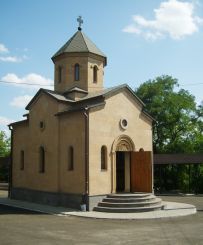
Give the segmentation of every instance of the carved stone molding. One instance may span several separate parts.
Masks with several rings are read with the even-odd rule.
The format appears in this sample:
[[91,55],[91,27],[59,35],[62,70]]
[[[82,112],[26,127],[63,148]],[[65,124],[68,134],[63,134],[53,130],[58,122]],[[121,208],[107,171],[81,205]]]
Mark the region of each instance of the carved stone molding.
[[115,139],[112,146],[112,153],[118,151],[135,151],[135,147],[134,143],[130,137],[126,135],[121,135]]

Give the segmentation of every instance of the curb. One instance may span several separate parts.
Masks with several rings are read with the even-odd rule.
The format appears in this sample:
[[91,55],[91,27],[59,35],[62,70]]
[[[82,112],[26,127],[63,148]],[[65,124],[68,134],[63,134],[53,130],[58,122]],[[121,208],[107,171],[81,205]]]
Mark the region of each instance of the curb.
[[[27,210],[40,213],[49,214],[53,215],[66,217],[67,216],[73,216],[83,218],[103,219],[118,220],[133,220],[152,219],[180,217],[195,214],[197,211],[195,206],[189,204],[172,202],[167,202],[163,201],[164,207],[166,207],[162,210],[146,212],[134,213],[112,213],[98,212],[94,211],[86,212],[78,211],[66,208],[49,206],[47,205],[36,204],[32,203],[19,201],[15,200],[11,200],[6,198],[0,198],[0,204],[21,209]],[[34,207],[31,206],[34,205]]]

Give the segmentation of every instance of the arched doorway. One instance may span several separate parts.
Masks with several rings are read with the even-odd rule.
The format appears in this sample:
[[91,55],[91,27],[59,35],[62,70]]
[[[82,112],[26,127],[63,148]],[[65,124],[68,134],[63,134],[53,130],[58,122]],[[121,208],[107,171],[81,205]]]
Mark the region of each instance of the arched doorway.
[[135,147],[134,143],[130,137],[126,135],[121,135],[115,139],[112,146],[112,193],[121,192],[130,192],[130,152],[131,152],[135,151]]

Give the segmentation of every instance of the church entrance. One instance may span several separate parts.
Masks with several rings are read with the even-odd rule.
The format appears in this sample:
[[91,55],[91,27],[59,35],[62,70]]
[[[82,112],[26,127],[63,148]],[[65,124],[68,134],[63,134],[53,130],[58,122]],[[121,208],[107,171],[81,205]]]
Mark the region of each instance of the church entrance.
[[116,154],[116,192],[130,192],[130,152],[122,151],[117,151]]
[[125,135],[122,135],[115,140],[112,146],[112,188],[112,193],[121,192],[152,192],[153,184],[153,180],[152,175],[153,171],[152,158],[152,151],[145,151],[141,149],[136,152],[134,144],[130,137]]
[[125,189],[125,152],[119,151],[117,151],[116,154],[116,192],[123,192]]

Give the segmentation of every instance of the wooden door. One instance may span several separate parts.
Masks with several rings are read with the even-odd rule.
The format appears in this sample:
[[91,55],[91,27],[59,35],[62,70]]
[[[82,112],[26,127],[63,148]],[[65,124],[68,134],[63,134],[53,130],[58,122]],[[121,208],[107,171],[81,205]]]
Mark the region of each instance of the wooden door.
[[131,152],[131,192],[152,192],[152,152],[150,151],[142,151],[138,152]]

